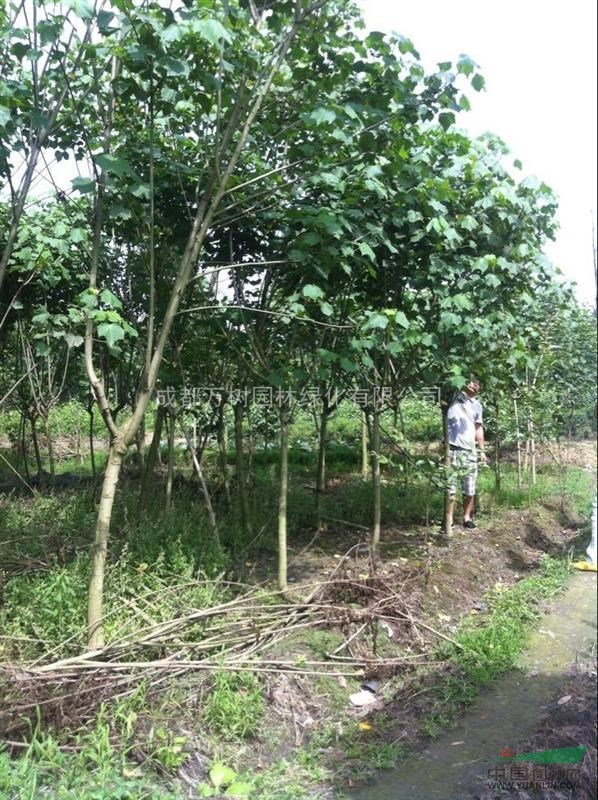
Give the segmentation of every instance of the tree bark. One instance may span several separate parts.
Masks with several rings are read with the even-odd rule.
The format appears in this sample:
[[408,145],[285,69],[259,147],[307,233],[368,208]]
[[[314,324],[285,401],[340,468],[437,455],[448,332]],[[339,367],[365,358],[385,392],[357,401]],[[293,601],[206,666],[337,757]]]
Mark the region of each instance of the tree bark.
[[522,490],[522,464],[521,441],[521,435],[519,417],[517,399],[514,395],[513,398],[513,406],[516,438],[517,460],[517,473],[518,489]]
[[108,542],[112,509],[123,459],[128,448],[118,439],[110,448],[108,459],[104,476],[96,526],[92,563],[91,577],[89,587],[88,616],[88,648],[92,650],[104,648],[104,638],[102,625],[103,611],[103,589]]
[[251,534],[252,530],[251,517],[247,488],[247,483],[243,447],[243,407],[240,403],[235,405],[234,412],[236,475],[237,490],[239,498],[242,530],[244,535]]
[[326,465],[325,461],[326,453],[326,439],[327,425],[329,413],[327,408],[323,408],[320,415],[319,432],[319,440],[317,470],[316,481],[315,500],[316,522],[317,530],[321,530],[322,496],[325,492],[326,482]]
[[278,520],[278,588],[282,591],[286,591],[288,578],[287,571],[287,514],[288,492],[288,409],[282,405],[280,412],[280,474]]
[[501,446],[500,423],[500,413],[499,402],[494,402],[496,425],[495,442],[495,456],[494,460],[495,480],[495,487],[499,492],[501,488]]
[[167,421],[168,427],[168,461],[165,500],[165,508],[166,512],[170,512],[172,505],[172,494],[174,471],[175,441],[175,416],[174,411],[170,407]]
[[380,469],[380,443],[379,410],[375,408],[372,412],[372,425],[371,458],[372,478],[373,500],[373,520],[370,538],[370,544],[373,556],[376,557],[380,540],[381,520],[381,492]]
[[451,520],[449,510],[451,499],[449,488],[449,478],[451,466],[450,463],[450,450],[448,424],[448,405],[441,406],[443,429],[443,459],[445,487],[444,496],[444,506],[443,531],[445,537],[450,537],[451,533]]
[[224,413],[224,405],[221,405],[219,410],[217,434],[220,468],[222,477],[224,493],[227,506],[229,509],[231,506],[230,480],[227,454],[228,446],[227,448],[228,441],[225,416]]
[[145,418],[141,423],[135,437],[138,472],[138,473],[141,478],[144,474],[145,460],[144,448],[145,444]]
[[44,429],[46,439],[50,473],[51,477],[51,483],[54,487],[55,481],[55,463],[53,445],[50,431],[48,415],[43,419]]
[[362,410],[361,417],[361,475],[364,482],[368,481],[369,468],[368,445],[368,427],[367,423],[366,412]]
[[138,511],[145,509],[150,484],[153,478],[153,474],[157,456],[160,445],[163,422],[165,414],[165,406],[159,405],[157,410],[152,439],[146,462],[138,503]]
[[31,415],[30,422],[32,434],[32,440],[38,476],[38,481],[40,486],[45,486],[45,479],[37,435],[36,424],[36,417]]

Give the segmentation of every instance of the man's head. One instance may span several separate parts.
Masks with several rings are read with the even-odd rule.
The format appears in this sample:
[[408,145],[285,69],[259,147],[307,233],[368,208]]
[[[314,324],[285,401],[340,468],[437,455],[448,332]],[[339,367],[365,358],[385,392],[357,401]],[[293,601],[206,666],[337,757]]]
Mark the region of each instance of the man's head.
[[481,386],[479,380],[475,376],[471,376],[470,379],[465,388],[465,392],[468,397],[472,398],[479,393]]

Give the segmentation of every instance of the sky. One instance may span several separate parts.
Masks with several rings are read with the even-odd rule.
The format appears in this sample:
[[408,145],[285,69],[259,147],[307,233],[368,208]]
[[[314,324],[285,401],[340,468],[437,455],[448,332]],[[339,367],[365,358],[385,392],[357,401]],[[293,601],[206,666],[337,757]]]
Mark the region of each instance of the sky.
[[593,260],[592,218],[596,225],[597,165],[597,82],[596,0],[449,0],[357,0],[363,8],[367,29],[388,32],[394,31],[410,38],[428,69],[437,69],[437,62],[454,61],[465,53],[477,62],[486,81],[486,91],[468,93],[473,109],[459,115],[457,124],[476,136],[488,130],[498,135],[523,164],[523,176],[534,175],[550,186],[559,198],[559,230],[555,243],[549,243],[545,252],[570,281],[576,281],[579,302],[594,305],[596,294]]

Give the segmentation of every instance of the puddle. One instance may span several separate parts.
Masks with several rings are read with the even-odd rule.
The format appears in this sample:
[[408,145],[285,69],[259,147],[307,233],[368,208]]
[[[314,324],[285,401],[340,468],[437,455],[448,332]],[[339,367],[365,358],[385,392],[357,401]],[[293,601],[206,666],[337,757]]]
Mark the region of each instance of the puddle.
[[588,649],[596,640],[596,574],[577,573],[572,576],[568,589],[556,599],[553,610],[543,618],[529,640],[528,648],[520,662],[522,670],[505,675],[493,687],[482,693],[457,727],[443,735],[424,750],[392,771],[381,773],[378,782],[350,793],[355,800],[462,800],[472,791],[483,786],[488,778],[488,771],[496,762],[502,749],[508,745],[512,748],[535,732],[542,709],[553,698],[565,681],[563,675],[578,653]]

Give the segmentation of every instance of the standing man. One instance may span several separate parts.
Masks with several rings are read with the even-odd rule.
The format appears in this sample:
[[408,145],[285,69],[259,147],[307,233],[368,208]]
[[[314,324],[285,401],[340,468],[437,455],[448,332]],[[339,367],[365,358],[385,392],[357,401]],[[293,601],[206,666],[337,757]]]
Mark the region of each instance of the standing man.
[[464,528],[472,530],[477,528],[473,516],[478,464],[476,445],[480,452],[480,459],[485,465],[486,461],[483,422],[483,412],[481,404],[476,397],[480,390],[480,382],[472,376],[464,391],[457,395],[447,410],[448,436],[450,454],[451,474],[449,478],[449,502],[448,511],[449,523],[452,527],[455,500],[457,477],[461,477],[463,501],[463,512]]

